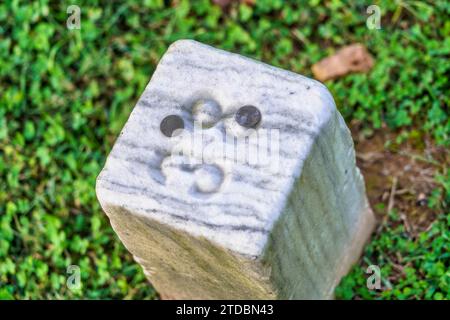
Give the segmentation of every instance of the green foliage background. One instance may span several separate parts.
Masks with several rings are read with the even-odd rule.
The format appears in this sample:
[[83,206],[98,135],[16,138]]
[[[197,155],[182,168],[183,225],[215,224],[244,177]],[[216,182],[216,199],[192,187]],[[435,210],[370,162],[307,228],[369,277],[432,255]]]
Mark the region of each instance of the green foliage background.
[[[159,59],[170,43],[181,38],[191,38],[307,75],[311,65],[343,45],[355,42],[364,42],[376,59],[375,68],[367,75],[355,74],[327,84],[346,120],[359,119],[365,130],[380,128],[383,123],[400,132],[399,140],[420,137],[427,131],[438,145],[450,146],[449,94],[450,6],[448,1],[323,1],[319,0],[301,1],[257,0],[254,6],[234,3],[225,11],[208,0],[82,1],[28,1],[6,0],[0,4],[0,299],[45,298],[156,298],[156,292],[147,285],[142,272],[115,236],[97,202],[94,189],[95,180],[116,137],[148,81]],[[448,209],[450,194],[450,176],[442,171],[436,177],[439,186],[430,205],[442,214],[431,229],[416,239],[409,238],[400,227],[383,226],[383,233],[367,248],[364,260],[381,265],[383,274],[389,274],[391,267],[388,257],[390,253],[401,252],[411,261],[406,277],[391,285],[392,291],[368,291],[365,286],[366,276],[360,266],[344,279],[336,294],[341,298],[450,298],[450,216]],[[382,14],[382,30],[368,30],[366,8],[373,2],[380,6]],[[79,290],[68,291],[66,268],[70,264],[80,265],[82,286]],[[66,29],[67,7],[76,3],[81,9],[81,30]]]

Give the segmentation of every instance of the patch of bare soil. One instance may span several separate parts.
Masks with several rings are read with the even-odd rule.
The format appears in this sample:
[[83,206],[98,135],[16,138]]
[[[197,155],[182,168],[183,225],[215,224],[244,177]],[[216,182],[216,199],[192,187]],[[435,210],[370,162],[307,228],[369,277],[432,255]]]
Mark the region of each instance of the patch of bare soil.
[[448,150],[434,146],[428,137],[418,137],[410,141],[399,144],[395,142],[398,134],[385,128],[376,131],[369,136],[364,135],[357,123],[352,123],[350,126],[355,143],[357,163],[364,176],[368,195],[370,203],[379,221],[387,220],[387,213],[395,209],[403,222],[406,230],[413,236],[428,228],[439,213],[428,207],[428,199],[433,189],[437,187],[434,177],[437,171],[445,171],[445,165],[449,163],[450,157]]

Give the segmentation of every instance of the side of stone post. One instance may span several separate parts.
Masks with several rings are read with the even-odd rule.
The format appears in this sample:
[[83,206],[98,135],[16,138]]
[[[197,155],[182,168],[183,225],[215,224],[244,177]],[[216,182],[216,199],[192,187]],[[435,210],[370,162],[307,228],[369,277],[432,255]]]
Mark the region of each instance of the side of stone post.
[[[115,144],[97,181],[97,196],[116,233],[144,270],[150,281],[164,298],[185,299],[332,299],[335,286],[358,258],[374,226],[374,218],[366,197],[363,179],[355,163],[354,147],[350,134],[327,89],[317,81],[243,57],[188,40],[182,40],[173,44],[163,58]],[[248,148],[250,155],[261,146],[259,137],[269,131],[271,139],[269,161],[253,163],[237,161],[227,154],[219,156],[211,150],[232,148],[232,156]],[[198,144],[194,142],[198,129],[208,137]],[[198,126],[197,120],[208,122],[208,126]],[[182,129],[179,134],[170,135],[175,129]],[[258,111],[246,115],[249,109]],[[254,130],[244,130],[248,124]]]
[[355,163],[354,147],[350,132],[338,110],[334,114],[321,130],[303,166],[301,175],[294,185],[283,213],[273,228],[263,261],[272,268],[272,280],[278,289],[279,297],[286,299],[326,299],[334,297],[334,289],[341,279],[358,259],[373,229],[375,220],[365,194],[365,187],[363,178]]

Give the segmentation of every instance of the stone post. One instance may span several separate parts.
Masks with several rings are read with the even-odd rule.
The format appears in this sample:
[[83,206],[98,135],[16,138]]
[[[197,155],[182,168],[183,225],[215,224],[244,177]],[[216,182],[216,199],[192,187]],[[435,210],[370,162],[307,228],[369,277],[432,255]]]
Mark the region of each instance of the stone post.
[[183,299],[330,299],[340,279],[358,259],[374,225],[374,217],[366,197],[363,178],[356,166],[353,142],[349,131],[326,87],[317,81],[235,54],[226,52],[191,40],[181,40],[172,44],[161,60],[116,142],[97,181],[97,196],[116,233],[144,270],[149,280],[164,298]]

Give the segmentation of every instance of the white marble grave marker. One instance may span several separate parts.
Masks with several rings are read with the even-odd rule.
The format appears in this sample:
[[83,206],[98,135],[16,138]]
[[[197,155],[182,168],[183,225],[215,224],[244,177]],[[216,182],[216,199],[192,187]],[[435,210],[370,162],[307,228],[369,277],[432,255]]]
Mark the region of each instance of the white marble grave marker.
[[162,59],[116,142],[97,181],[97,196],[113,227],[124,244],[142,266],[149,279],[164,298],[207,299],[287,299],[332,298],[335,286],[358,258],[374,224],[374,218],[366,198],[363,179],[355,163],[354,148],[350,133],[325,86],[306,77],[189,40],[181,40],[172,44]]

